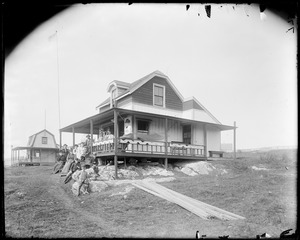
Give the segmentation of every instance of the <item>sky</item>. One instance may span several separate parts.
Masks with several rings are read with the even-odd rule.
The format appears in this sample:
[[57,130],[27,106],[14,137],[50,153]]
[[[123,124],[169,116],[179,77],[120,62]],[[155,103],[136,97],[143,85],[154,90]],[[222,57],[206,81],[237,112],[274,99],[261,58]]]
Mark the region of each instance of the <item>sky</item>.
[[[59,142],[59,129],[93,115],[97,113],[95,107],[108,97],[107,86],[113,79],[131,83],[156,70],[163,72],[174,84],[184,98],[193,96],[223,124],[232,125],[236,120],[237,130],[237,149],[244,149],[277,146],[297,146],[297,32],[287,31],[292,26],[287,21],[277,16],[267,9],[261,15],[258,5],[212,4],[210,19],[206,14],[204,4],[191,4],[187,11],[185,4],[130,4],[80,4],[72,6],[40,25],[24,39],[5,60],[4,125],[4,157],[10,157],[11,147],[26,146],[29,136],[46,129],[55,135],[56,141]],[[233,131],[224,131],[222,135],[222,143],[233,143]],[[63,143],[72,144],[71,134],[63,133]],[[76,136],[76,142],[81,141],[83,136]]]

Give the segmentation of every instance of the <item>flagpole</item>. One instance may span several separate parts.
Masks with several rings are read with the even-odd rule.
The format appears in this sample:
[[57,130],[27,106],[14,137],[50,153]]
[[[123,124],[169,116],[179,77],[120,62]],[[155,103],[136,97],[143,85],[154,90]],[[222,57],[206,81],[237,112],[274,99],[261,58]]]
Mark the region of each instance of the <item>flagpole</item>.
[[45,130],[46,128],[46,108],[45,110]]
[[57,78],[58,94],[58,107],[59,123],[59,129],[61,128],[61,124],[60,111],[60,91],[59,76],[59,64],[58,49],[58,32],[56,29],[56,49],[57,55],[56,53],[57,57]]

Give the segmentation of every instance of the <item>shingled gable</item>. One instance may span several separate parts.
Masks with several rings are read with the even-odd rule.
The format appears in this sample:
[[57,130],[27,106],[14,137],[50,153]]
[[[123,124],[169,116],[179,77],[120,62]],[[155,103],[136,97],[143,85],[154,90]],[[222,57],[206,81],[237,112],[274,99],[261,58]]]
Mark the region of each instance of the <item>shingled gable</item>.
[[[108,86],[107,91],[110,91],[112,86],[127,88],[127,90],[125,91],[117,97],[116,96],[116,100],[119,100],[129,95],[131,95],[137,90],[152,79],[156,77],[159,77],[166,80],[166,81],[178,97],[182,103],[182,111],[188,110],[191,109],[196,109],[204,111],[211,119],[217,123],[221,124],[221,122],[212,115],[195,97],[192,97],[184,99],[180,92],[177,89],[169,78],[163,73],[157,70],[130,84],[122,81],[115,80],[111,82]],[[96,109],[98,109],[106,106],[110,104],[110,97],[108,97],[108,98],[96,107]]]
[[[176,94],[180,99],[183,103],[184,99],[183,97],[180,93],[168,77],[168,76],[157,70],[132,83],[131,84],[120,81],[115,80],[111,82],[108,86],[107,90],[109,91],[111,87],[113,84],[118,85],[118,84],[124,86],[129,86],[127,87],[129,88],[116,98],[116,100],[119,100],[126,96],[131,94],[141,87],[143,85],[156,76],[165,79],[167,82],[169,84]],[[109,104],[110,102],[110,98],[107,98],[107,99],[97,106],[96,109],[98,109]]]

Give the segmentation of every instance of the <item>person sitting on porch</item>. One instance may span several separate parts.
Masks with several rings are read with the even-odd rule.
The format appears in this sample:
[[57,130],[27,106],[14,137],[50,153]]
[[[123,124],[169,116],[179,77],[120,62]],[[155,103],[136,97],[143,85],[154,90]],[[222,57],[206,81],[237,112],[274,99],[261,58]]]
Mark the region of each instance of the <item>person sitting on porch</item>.
[[92,146],[92,140],[90,136],[91,135],[87,135],[86,137],[85,144],[84,145],[88,147]]
[[102,142],[103,140],[104,135],[104,131],[103,128],[100,128],[99,133],[98,142]]

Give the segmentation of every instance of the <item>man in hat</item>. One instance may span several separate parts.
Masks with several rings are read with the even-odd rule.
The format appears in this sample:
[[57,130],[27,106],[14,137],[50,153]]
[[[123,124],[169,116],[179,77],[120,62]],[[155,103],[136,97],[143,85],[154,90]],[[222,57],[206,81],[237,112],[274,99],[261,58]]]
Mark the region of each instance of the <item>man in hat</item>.
[[85,146],[90,147],[92,146],[92,142],[91,137],[89,134],[87,135],[86,136]]

